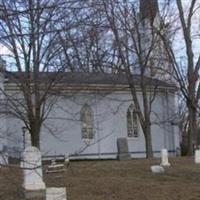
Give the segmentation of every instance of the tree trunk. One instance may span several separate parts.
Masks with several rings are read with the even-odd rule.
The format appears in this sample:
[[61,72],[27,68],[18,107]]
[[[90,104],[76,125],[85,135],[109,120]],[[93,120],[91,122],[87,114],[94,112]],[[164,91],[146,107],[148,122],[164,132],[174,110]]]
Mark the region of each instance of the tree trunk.
[[34,146],[38,148],[39,150],[40,148],[40,124],[39,126],[36,122],[31,128],[30,133],[31,131],[31,140],[32,146]]
[[189,135],[188,140],[189,138],[188,143],[189,143],[188,146],[189,147],[188,150],[188,155],[193,155],[194,151],[194,145],[198,145],[197,136],[197,122],[196,118],[197,116],[196,109],[189,101],[188,106],[189,122],[189,128],[188,133]]
[[146,158],[153,158],[153,152],[152,143],[151,130],[151,126],[149,122],[147,125],[146,123],[146,127],[144,131],[143,129],[145,137],[145,141],[146,153]]

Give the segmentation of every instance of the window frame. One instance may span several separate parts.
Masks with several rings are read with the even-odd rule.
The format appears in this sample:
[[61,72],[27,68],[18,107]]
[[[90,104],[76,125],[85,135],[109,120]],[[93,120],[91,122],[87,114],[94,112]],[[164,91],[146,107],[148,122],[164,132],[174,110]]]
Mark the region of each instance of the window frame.
[[[127,135],[128,139],[138,139],[139,137],[139,126],[137,113],[135,108],[133,104],[129,105],[129,106],[127,110],[126,121],[127,119]],[[137,133],[138,134],[134,134],[135,130]]]
[[86,141],[90,141],[93,140],[95,135],[94,134],[94,116],[92,108],[87,104],[84,104],[81,109],[80,114],[81,130],[81,138],[82,140],[88,142]]

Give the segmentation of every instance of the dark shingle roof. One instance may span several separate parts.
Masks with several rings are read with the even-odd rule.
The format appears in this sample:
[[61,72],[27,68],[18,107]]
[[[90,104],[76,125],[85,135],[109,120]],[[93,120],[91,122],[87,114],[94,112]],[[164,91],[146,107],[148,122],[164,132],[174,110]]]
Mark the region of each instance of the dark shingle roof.
[[[51,72],[46,73],[42,72],[44,73],[40,73],[40,78],[38,79],[42,82],[44,82],[49,80],[53,80],[59,84],[68,84],[72,85],[75,84],[84,85],[88,84],[111,85],[128,85],[128,83],[126,75],[121,73],[114,74],[102,73],[94,73],[74,72],[61,72],[57,73]],[[160,80],[151,78],[146,76],[144,80],[146,85],[150,86],[171,87],[176,87],[173,85]],[[25,73],[23,73],[20,77],[19,73],[15,72],[7,72],[5,76],[7,78],[7,82],[10,83],[20,83],[20,79],[21,80],[25,78]],[[141,80],[139,75],[133,75],[133,82],[134,84],[139,86],[140,84],[140,80]]]

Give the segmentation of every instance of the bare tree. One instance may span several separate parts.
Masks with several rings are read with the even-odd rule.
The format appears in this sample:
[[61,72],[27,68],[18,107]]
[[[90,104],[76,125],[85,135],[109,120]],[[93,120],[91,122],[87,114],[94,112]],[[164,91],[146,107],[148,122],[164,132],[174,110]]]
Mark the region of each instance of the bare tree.
[[[158,9],[158,5],[157,1],[147,4],[150,1],[141,1],[139,5],[137,1],[128,1],[119,2],[114,0],[104,1],[87,1],[83,2],[58,0],[60,1],[34,0],[29,1],[25,0],[20,2],[16,1],[2,1],[2,5],[0,26],[1,30],[0,35],[0,40],[3,45],[7,47],[10,52],[9,57],[13,68],[17,68],[17,73],[7,73],[21,91],[19,94],[11,94],[6,97],[10,109],[5,111],[23,121],[25,125],[31,134],[32,144],[39,147],[40,135],[40,130],[56,100],[56,95],[52,99],[53,88],[62,75],[64,71],[98,71],[105,72],[106,69],[125,74],[127,78],[136,110],[145,138],[146,143],[147,157],[153,157],[151,133],[151,107],[154,100],[158,87],[150,87],[146,77],[159,77],[163,75],[161,72],[167,70],[162,68],[163,60],[162,46],[156,28],[163,31],[165,27],[161,25]],[[142,93],[142,103],[139,102],[136,80],[133,80],[133,74],[137,75]]]
[[46,0],[28,0],[18,1],[2,0],[1,5],[0,34],[0,42],[8,51],[7,59],[12,72],[5,72],[5,76],[8,76],[15,84],[18,93],[3,94],[6,96],[7,109],[3,111],[20,119],[31,134],[32,145],[39,147],[40,139],[40,133],[42,125],[49,113],[57,98],[51,95],[52,91],[61,75],[60,71],[64,72],[66,66],[60,60],[61,49],[60,35],[64,27],[66,32],[70,30],[75,26],[74,20],[70,17],[67,16],[71,14],[71,9],[75,9],[77,6],[76,1],[72,1],[54,0],[50,1]]
[[[164,54],[160,53],[162,49],[160,42],[159,36],[154,29],[154,26],[157,25],[161,28],[157,1],[152,2],[142,1],[138,5],[138,1],[120,1],[111,0],[107,1],[103,1],[99,4],[98,1],[94,7],[98,10],[98,13],[101,13],[102,19],[101,27],[108,27],[109,33],[112,37],[112,50],[110,53],[114,59],[112,59],[112,63],[113,71],[124,73],[127,78],[132,96],[133,101],[137,111],[137,115],[141,125],[144,134],[146,145],[147,157],[149,158],[153,157],[151,130],[151,106],[155,98],[157,87],[152,87],[149,91],[149,86],[147,82],[147,77],[155,77],[159,78],[161,66],[163,63],[161,61]],[[135,80],[133,79],[133,75],[138,75],[142,96],[142,105],[139,101],[137,88]]]
[[[192,155],[193,151],[193,146],[197,144],[198,132],[197,134],[198,124],[197,122],[199,110],[200,88],[199,76],[200,70],[200,57],[199,50],[195,44],[195,41],[199,41],[199,29],[197,26],[198,20],[194,18],[199,17],[198,12],[200,8],[198,1],[194,0],[187,2],[183,3],[182,1],[177,0],[176,5],[172,4],[172,7],[177,6],[176,9],[179,15],[173,14],[174,19],[173,29],[171,30],[171,34],[177,34],[176,38],[179,42],[178,46],[175,40],[175,45],[169,42],[169,41],[165,34],[160,34],[162,39],[170,62],[173,68],[175,77],[186,103],[188,112],[188,136],[189,134],[188,143],[189,149],[188,154]],[[187,4],[187,10],[184,4]],[[182,41],[180,44],[180,37]],[[180,63],[180,56],[182,61]],[[181,31],[176,31],[179,29]],[[184,61],[184,66],[182,65]],[[179,48],[178,50],[177,45]]]
[[[64,31],[60,34],[61,44],[63,49],[62,54],[62,61],[68,65],[68,71],[75,72],[79,71],[86,72],[101,72],[103,73],[110,70],[113,64],[111,55],[112,47],[108,38],[112,39],[111,38],[108,33],[108,27],[103,26],[103,19],[102,12],[99,12],[93,9],[94,4],[95,6],[95,1],[92,2],[88,1],[84,1],[84,3],[80,2],[79,6],[85,7],[84,8],[81,13],[77,13],[77,9],[71,14],[74,16],[74,20],[79,22],[78,26],[75,27],[74,32]],[[65,24],[62,25],[63,30],[66,30]]]

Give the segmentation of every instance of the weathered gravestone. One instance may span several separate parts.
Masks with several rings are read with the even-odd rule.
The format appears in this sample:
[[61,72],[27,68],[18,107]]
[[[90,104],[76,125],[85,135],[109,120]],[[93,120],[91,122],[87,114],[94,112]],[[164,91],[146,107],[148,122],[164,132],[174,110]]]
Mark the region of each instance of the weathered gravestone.
[[118,157],[119,160],[130,160],[131,158],[131,157],[128,150],[128,143],[126,138],[118,138],[117,141]]
[[200,164],[200,150],[198,149],[199,150],[195,150],[194,158],[194,162],[197,164]]
[[26,131],[24,136],[25,138],[25,148],[26,148],[32,145],[31,142],[31,133],[30,135],[29,131]]
[[153,165],[152,167],[151,165],[151,169],[152,173],[159,174],[161,174],[165,172],[164,168],[161,166],[157,165]]
[[168,153],[167,149],[162,149],[161,152],[161,164],[159,165],[164,166],[170,166],[170,163],[168,161]]
[[66,192],[66,188],[64,187],[50,187],[46,189],[46,200],[67,200]]
[[[28,130],[26,128],[26,131],[24,133],[24,149],[25,147],[24,151],[27,147],[33,146],[31,144],[31,136]],[[24,160],[22,159],[20,163],[20,167],[23,168],[24,166]]]
[[179,157],[181,156],[181,151],[180,147],[177,147],[176,150],[176,156]]
[[[65,167],[64,163],[58,164],[56,163],[56,159],[52,159],[51,161],[51,165],[48,166],[46,172],[47,173],[51,173],[64,172],[65,171]],[[63,159],[63,163],[65,160],[66,159]]]
[[41,158],[41,153],[36,147],[30,146],[26,148],[23,153],[23,177],[24,175],[23,187],[25,190],[26,191],[32,191],[41,190],[45,190],[45,184],[43,181],[42,167]]

